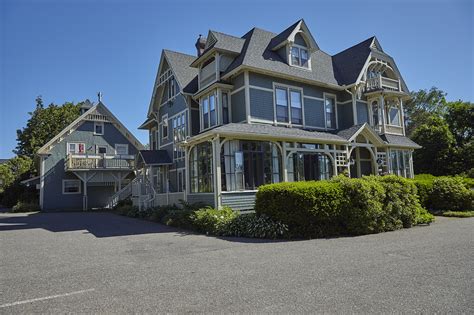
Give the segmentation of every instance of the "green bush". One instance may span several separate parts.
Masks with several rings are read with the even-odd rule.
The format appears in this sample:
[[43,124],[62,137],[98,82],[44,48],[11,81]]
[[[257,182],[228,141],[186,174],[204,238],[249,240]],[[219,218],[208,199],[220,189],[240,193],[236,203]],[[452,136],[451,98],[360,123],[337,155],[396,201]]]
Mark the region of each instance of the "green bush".
[[224,228],[220,235],[229,236],[272,239],[285,238],[290,238],[288,225],[273,220],[265,214],[259,215],[252,213],[239,215],[230,222],[224,226]]
[[159,207],[155,207],[148,210],[150,213],[148,217],[146,218],[148,219],[155,222],[161,222],[164,217],[170,212],[168,211],[176,210],[176,207],[172,206],[161,206]]
[[454,211],[459,210],[464,210],[469,211],[474,209],[473,205],[474,199],[474,191],[467,188],[466,187],[462,179],[458,177],[438,177],[433,182],[433,189],[431,197],[431,205],[433,210],[450,210]]
[[326,181],[311,182],[298,182],[273,184],[261,186],[257,192],[255,210],[258,215],[265,214],[274,220],[286,224],[290,230],[290,233],[295,233],[304,237],[309,237],[331,235],[335,235],[339,233],[340,217],[344,200],[342,187],[339,183]]
[[330,236],[344,234],[356,235],[383,232],[412,226],[416,224],[432,222],[434,218],[421,207],[416,194],[416,186],[410,181],[393,175],[384,177],[370,176],[359,179],[350,179],[343,176],[338,176],[329,181],[313,182],[300,182],[273,184],[261,187],[257,194],[256,205],[255,209],[257,214],[264,214],[275,220],[287,225],[291,234],[306,237],[313,237]]
[[190,217],[193,225],[198,231],[203,233],[215,235],[221,235],[224,228],[227,225],[236,218],[238,214],[228,207],[224,207],[220,210],[208,207],[193,212]]
[[41,210],[39,204],[34,202],[27,202],[19,201],[12,207],[11,212],[17,213],[22,212],[34,212],[39,211]]
[[194,212],[184,209],[171,209],[173,210],[168,210],[161,220],[161,223],[170,226],[187,229],[193,229],[193,225],[192,223],[191,216]]

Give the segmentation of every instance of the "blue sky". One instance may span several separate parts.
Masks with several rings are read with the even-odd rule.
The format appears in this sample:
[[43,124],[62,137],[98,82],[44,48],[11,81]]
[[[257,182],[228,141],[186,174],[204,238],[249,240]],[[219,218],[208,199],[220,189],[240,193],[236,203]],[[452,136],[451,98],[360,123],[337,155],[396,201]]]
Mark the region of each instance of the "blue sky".
[[45,103],[61,104],[66,101],[96,100],[97,91],[104,93],[103,101],[115,114],[144,143],[148,142],[146,132],[135,129],[145,119],[162,48],[195,54],[194,43],[199,33],[207,34],[208,28],[239,36],[255,26],[278,33],[300,18],[304,18],[321,49],[332,55],[373,35],[377,36],[384,50],[393,56],[410,89],[415,90],[436,86],[447,92],[449,100],[463,99],[473,101],[474,80],[473,0],[338,1],[256,1],[175,1],[49,0],[40,1],[26,0],[0,0],[0,158],[13,157],[12,151],[16,145],[16,130],[24,126],[28,117],[28,112],[34,109],[36,97],[41,94]]

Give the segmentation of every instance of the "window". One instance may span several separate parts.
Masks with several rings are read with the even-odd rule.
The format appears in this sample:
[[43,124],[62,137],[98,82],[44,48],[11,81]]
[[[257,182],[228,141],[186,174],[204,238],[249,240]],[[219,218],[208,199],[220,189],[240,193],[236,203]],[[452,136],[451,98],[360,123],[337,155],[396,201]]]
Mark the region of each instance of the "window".
[[63,187],[62,185],[63,190],[62,194],[80,194],[81,192],[81,181],[79,180],[63,180]]
[[172,98],[177,94],[176,87],[176,82],[174,78],[175,77],[171,77],[168,81],[167,90],[167,94],[168,100]]
[[394,149],[390,150],[390,157],[391,173],[400,176],[411,178],[412,174],[411,173],[410,163],[411,157],[411,152],[406,150],[392,150]]
[[117,144],[116,143],[115,148],[116,155],[128,155],[128,144]]
[[186,113],[181,113],[174,117],[172,121],[173,121],[173,133],[174,149],[173,158],[175,159],[184,158],[184,149],[177,145],[177,143],[184,141],[186,136]]
[[209,128],[209,99],[207,98],[206,97],[203,101],[203,129],[205,129]]
[[392,101],[388,101],[387,104],[386,114],[387,122],[390,125],[399,126],[401,125],[400,118],[400,112],[398,107],[396,103]]
[[85,144],[83,143],[68,143],[67,149],[67,153],[70,154],[84,154],[85,152]]
[[212,144],[209,142],[205,142],[197,145],[191,150],[190,155],[190,176],[191,192],[196,193],[200,193],[213,192],[213,174],[212,151]]
[[372,104],[372,108],[373,124],[375,127],[379,125],[379,108],[378,103],[377,101],[373,101]]
[[294,124],[302,125],[302,107],[301,96],[301,92],[296,90],[290,90],[290,94],[291,114],[291,122]]
[[229,113],[228,98],[228,94],[227,92],[223,92],[222,95],[222,114],[223,124],[225,124],[229,123]]
[[309,57],[308,50],[304,47],[296,46],[292,46],[290,50],[291,52],[291,65],[293,66],[297,66],[307,68],[309,68]]
[[278,88],[276,88],[276,117],[278,122],[288,122],[288,108],[287,91],[286,89]]
[[213,92],[213,93],[208,95],[201,99],[202,109],[202,122],[203,130],[217,125],[218,124],[217,117],[217,98],[215,93]]
[[185,179],[184,181],[185,175],[185,171],[183,170],[178,170],[177,183],[177,190],[178,192],[182,192],[185,191]]
[[98,146],[100,145],[96,146],[96,153],[99,154],[106,154],[107,152],[107,146]]
[[277,122],[289,122],[291,116],[291,124],[301,125],[303,124],[302,113],[302,96],[301,90],[294,89],[282,87],[276,87],[275,90],[276,116]]
[[326,128],[330,128],[334,129],[336,128],[336,124],[335,109],[336,100],[334,96],[325,95],[325,106],[326,124]]
[[297,152],[290,155],[287,163],[288,177],[288,181],[306,181],[330,179],[333,171],[331,159],[327,155],[323,153],[303,152]]
[[104,123],[102,122],[94,122],[94,135],[103,135],[104,133]]
[[277,147],[273,142],[257,141],[243,141],[233,140],[224,143],[221,153],[221,175],[222,191],[256,190],[260,185],[280,182],[281,177],[280,172],[281,158]]
[[168,137],[168,116],[166,113],[162,118],[162,139],[167,139]]

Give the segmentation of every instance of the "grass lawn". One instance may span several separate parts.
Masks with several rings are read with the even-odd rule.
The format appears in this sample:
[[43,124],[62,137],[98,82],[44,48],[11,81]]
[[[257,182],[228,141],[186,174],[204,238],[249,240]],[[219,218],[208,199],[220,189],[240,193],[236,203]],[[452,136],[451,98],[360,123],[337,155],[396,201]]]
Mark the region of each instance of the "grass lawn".
[[439,212],[434,214],[436,215],[448,217],[459,217],[461,218],[474,217],[474,211],[447,211],[443,212]]

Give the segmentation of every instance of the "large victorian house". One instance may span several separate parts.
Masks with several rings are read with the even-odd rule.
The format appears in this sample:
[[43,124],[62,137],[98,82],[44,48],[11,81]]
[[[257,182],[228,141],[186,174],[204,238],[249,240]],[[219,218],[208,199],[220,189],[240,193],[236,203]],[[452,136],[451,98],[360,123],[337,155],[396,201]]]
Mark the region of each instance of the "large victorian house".
[[136,163],[140,169],[133,195],[136,204],[142,207],[177,203],[181,199],[191,202],[201,201],[216,207],[228,206],[240,210],[253,208],[256,191],[260,185],[285,181],[320,180],[342,173],[355,177],[371,174],[395,174],[407,177],[413,177],[412,151],[420,147],[405,136],[403,116],[403,104],[409,97],[409,91],[392,57],[385,52],[376,38],[372,37],[333,56],[321,50],[304,21],[300,20],[278,34],[257,28],[252,29],[240,38],[210,30],[206,38],[200,36],[196,43],[197,55],[193,56],[167,50],[162,53],[146,121],[139,128],[149,130],[150,150],[139,152]]

